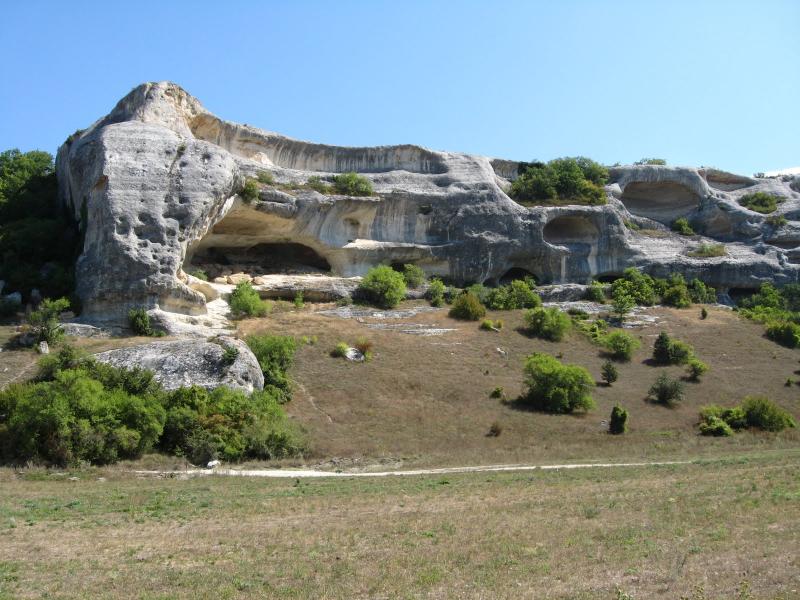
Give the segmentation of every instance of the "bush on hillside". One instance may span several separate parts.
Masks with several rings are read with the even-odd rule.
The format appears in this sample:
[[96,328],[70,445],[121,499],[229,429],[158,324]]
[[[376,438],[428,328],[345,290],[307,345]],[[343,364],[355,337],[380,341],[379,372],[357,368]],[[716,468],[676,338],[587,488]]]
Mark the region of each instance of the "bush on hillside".
[[763,192],[755,192],[742,196],[739,200],[739,204],[749,209],[762,214],[768,214],[774,212],[777,208],[778,204],[782,203],[785,199],[780,196]]
[[590,285],[587,288],[584,297],[588,301],[600,303],[605,303],[606,299],[603,286],[600,282],[596,281],[592,281]]
[[507,285],[502,286],[489,290],[483,302],[489,309],[496,310],[510,310],[526,308],[535,308],[541,306],[541,298],[535,293],[530,284],[523,280],[513,280]]
[[390,267],[385,265],[381,265],[370,269],[359,285],[358,294],[370,303],[379,307],[388,309],[396,307],[405,297],[406,293],[405,280],[402,274],[395,271]]
[[348,172],[337,175],[332,178],[335,191],[339,194],[353,196],[371,196],[373,193],[372,183],[367,178],[354,172]]
[[62,298],[55,300],[45,298],[36,310],[31,312],[28,316],[28,321],[38,342],[46,342],[49,344],[54,344],[61,340],[63,336],[63,330],[59,321],[59,315],[70,308],[70,303],[68,299]]
[[415,264],[405,264],[403,267],[403,277],[407,286],[412,289],[420,287],[425,283],[426,278],[424,270]]
[[586,369],[576,365],[565,365],[549,354],[537,353],[527,357],[524,368],[526,391],[520,400],[534,409],[552,413],[569,413],[579,410],[588,410],[596,405],[590,394],[595,382]]
[[291,382],[287,374],[293,364],[297,346],[295,339],[290,336],[266,335],[250,335],[245,338],[246,343],[255,356],[264,375],[265,389],[269,390],[280,403],[288,402],[291,398]]
[[271,304],[261,298],[250,282],[242,282],[237,284],[234,290],[230,295],[229,299],[229,303],[232,313],[235,318],[251,317],[262,317],[268,314],[271,309]]
[[684,399],[683,390],[683,385],[679,380],[671,378],[665,374],[661,373],[649,390],[648,397],[652,402],[668,406],[673,406]]
[[793,428],[797,425],[795,420],[788,412],[781,408],[771,400],[763,396],[747,396],[740,407],[744,413],[748,426],[762,429],[766,431],[776,432],[788,428]]
[[657,158],[642,158],[634,163],[634,165],[660,165],[662,166],[667,164],[667,161],[665,159]]
[[616,382],[618,378],[618,371],[615,365],[611,361],[606,361],[601,368],[601,375],[604,382],[609,386]]
[[439,278],[435,278],[430,281],[426,296],[432,306],[439,307],[444,304],[445,285]]
[[699,429],[701,434],[707,436],[725,437],[734,435],[734,430],[721,418],[715,416],[711,416],[699,423]]
[[628,333],[624,331],[619,330],[609,333],[600,340],[602,345],[609,353],[613,359],[623,361],[629,361],[634,353],[640,346],[640,342]]
[[134,333],[135,335],[144,336],[152,336],[154,332],[152,328],[149,315],[145,308],[137,308],[135,309],[131,309],[128,314],[128,323],[130,328]]
[[686,364],[693,356],[693,350],[691,346],[679,340],[672,340],[667,333],[662,331],[657,338],[654,344],[653,353],[653,361],[657,364],[664,365],[677,364]]
[[696,358],[693,357],[688,360],[687,365],[687,369],[688,375],[690,380],[694,381],[698,381],[702,375],[704,375],[709,369],[708,365]]
[[259,199],[259,193],[260,189],[257,180],[253,179],[247,179],[238,193],[243,202],[249,204]]
[[786,347],[793,348],[800,346],[800,326],[796,323],[788,321],[776,321],[768,324],[766,331],[766,336],[770,339]]
[[583,157],[554,159],[546,163],[539,162],[521,163],[519,167],[519,176],[513,181],[509,194],[511,198],[524,204],[549,205],[580,204],[599,205],[607,202],[604,187],[608,177],[608,172],[602,165]]
[[485,316],[486,310],[479,300],[477,296],[470,292],[464,292],[455,299],[449,312],[450,316],[457,319],[477,321]]
[[524,318],[527,329],[532,334],[537,337],[556,342],[561,341],[564,337],[571,327],[571,321],[568,315],[554,307],[548,308],[540,308],[542,307],[526,311]]
[[696,234],[685,217],[682,217],[675,220],[671,225],[671,230],[678,233],[681,235],[688,236],[692,236]]

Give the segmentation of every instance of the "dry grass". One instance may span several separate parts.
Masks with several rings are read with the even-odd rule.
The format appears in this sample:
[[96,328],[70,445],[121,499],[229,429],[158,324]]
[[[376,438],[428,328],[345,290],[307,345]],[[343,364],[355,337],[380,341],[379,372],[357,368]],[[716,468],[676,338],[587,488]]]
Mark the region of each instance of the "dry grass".
[[635,598],[677,598],[702,585],[707,598],[733,598],[738,588],[749,585],[754,598],[796,598],[800,589],[800,473],[795,450],[699,464],[664,467],[371,479],[269,480],[213,477],[202,479],[137,479],[116,469],[62,472],[0,470],[0,597],[209,598],[614,598],[618,588]]
[[[267,319],[242,322],[240,332],[266,331],[299,336],[317,336],[319,343],[300,347],[292,374],[298,385],[288,411],[309,430],[316,458],[342,457],[357,460],[388,460],[410,464],[443,465],[513,462],[638,458],[712,455],[747,449],[797,447],[800,436],[795,430],[779,434],[742,433],[728,439],[711,439],[698,436],[696,426],[699,407],[710,402],[732,405],[748,394],[766,394],[799,417],[797,387],[784,387],[787,377],[795,377],[800,353],[777,345],[763,337],[763,328],[724,310],[711,308],[706,320],[699,319],[699,307],[683,310],[655,308],[650,311],[662,320],[656,325],[633,331],[643,344],[630,363],[618,363],[619,379],[612,387],[598,386],[593,394],[599,407],[585,416],[556,416],[520,411],[489,395],[499,385],[509,399],[521,393],[523,357],[537,350],[563,355],[562,361],[584,365],[600,381],[600,368],[606,359],[599,348],[575,332],[561,344],[530,338],[517,331],[522,324],[522,311],[496,312],[488,318],[503,318],[506,325],[500,333],[481,331],[478,323],[451,320],[443,310],[404,320],[459,329],[439,337],[423,337],[367,328],[364,323],[313,314],[314,308],[277,314]],[[662,371],[678,377],[684,375],[683,367],[654,367],[647,364],[655,338],[662,329],[694,346],[698,356],[712,368],[700,383],[686,383],[686,401],[675,410],[653,405],[644,401],[651,384]],[[373,343],[374,360],[362,365],[329,358],[328,353],[338,341],[365,336]],[[613,404],[619,403],[630,412],[630,432],[621,439],[604,433]],[[504,429],[499,437],[485,436],[494,421]],[[506,358],[496,351],[498,347],[507,352]]]

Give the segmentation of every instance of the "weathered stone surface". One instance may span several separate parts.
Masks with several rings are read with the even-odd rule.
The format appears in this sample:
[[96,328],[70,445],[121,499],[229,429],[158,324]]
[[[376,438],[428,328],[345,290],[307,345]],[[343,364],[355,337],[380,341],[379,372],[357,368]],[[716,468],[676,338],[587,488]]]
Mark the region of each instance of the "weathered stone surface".
[[[344,148],[304,142],[216,118],[181,88],[168,82],[135,87],[109,114],[60,148],[57,163],[61,201],[83,220],[87,240],[77,266],[77,291],[84,305],[83,319],[123,322],[130,307],[141,306],[166,314],[205,315],[212,296],[183,272],[199,266],[206,269],[213,282],[228,281],[237,271],[257,276],[272,273],[296,276],[327,273],[343,277],[359,276],[378,263],[416,263],[428,273],[459,283],[482,282],[491,284],[529,272],[542,283],[585,283],[592,277],[612,277],[631,265],[660,276],[676,271],[722,288],[756,288],[762,281],[790,282],[798,280],[797,234],[800,194],[791,187],[793,177],[753,179],[712,169],[656,166],[630,166],[611,169],[605,206],[522,207],[503,192],[516,175],[519,162],[448,152],[438,152],[411,145],[364,148]],[[322,195],[304,185],[312,175],[329,180],[333,175],[354,169],[372,181],[374,197]],[[785,198],[777,213],[790,219],[785,234],[766,222],[766,217],[743,208],[736,200],[756,190],[779,194]],[[258,199],[246,204],[236,194],[245,180],[267,171],[276,184],[261,186]],[[725,242],[728,254],[718,258],[693,258],[687,254],[701,243]],[[690,239],[670,233],[668,225],[677,217],[686,217],[699,235]]]
[[[263,376],[257,360],[246,344],[233,338],[219,338],[212,342],[197,340],[165,341],[117,349],[97,354],[96,357],[99,361],[120,367],[138,366],[153,371],[156,379],[168,390],[195,385],[209,389],[213,389],[222,385],[250,393],[255,390],[262,390],[264,383]],[[223,355],[226,347],[235,347],[238,351],[238,355],[232,364],[226,364]]]

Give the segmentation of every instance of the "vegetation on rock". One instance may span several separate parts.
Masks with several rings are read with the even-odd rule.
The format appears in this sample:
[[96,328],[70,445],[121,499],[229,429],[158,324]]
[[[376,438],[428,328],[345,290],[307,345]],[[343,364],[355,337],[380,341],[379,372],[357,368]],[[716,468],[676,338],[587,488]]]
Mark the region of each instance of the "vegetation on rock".
[[605,167],[585,157],[551,159],[548,163],[535,161],[531,163],[521,163],[519,167],[519,175],[512,184],[509,194],[511,198],[523,204],[538,205],[558,205],[577,204],[598,205],[606,203],[604,186],[608,178],[608,172]]
[[381,265],[371,269],[359,284],[358,293],[368,302],[382,308],[395,308],[406,296],[406,285],[404,275],[385,265]]
[[262,300],[257,291],[255,290],[250,282],[240,282],[229,296],[229,303],[232,313],[235,318],[251,317],[262,317],[266,315],[270,312],[272,305],[268,301]]
[[778,205],[786,200],[783,197],[759,191],[742,196],[739,200],[739,204],[749,209],[762,214],[769,214],[777,210]]

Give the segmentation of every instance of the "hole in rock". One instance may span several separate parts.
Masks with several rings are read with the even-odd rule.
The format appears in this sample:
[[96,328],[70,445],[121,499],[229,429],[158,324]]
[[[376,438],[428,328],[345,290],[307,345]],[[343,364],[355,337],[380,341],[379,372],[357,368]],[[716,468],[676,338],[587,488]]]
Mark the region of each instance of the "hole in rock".
[[558,217],[547,223],[544,229],[543,234],[545,241],[555,244],[567,244],[584,243],[593,244],[597,241],[599,234],[597,227],[587,218],[578,216],[565,216]]
[[695,210],[698,206],[700,198],[688,188],[682,185],[670,182],[635,182],[627,185],[620,199],[631,214],[648,218],[669,225],[676,219]]
[[533,278],[538,283],[539,279],[531,272],[523,268],[517,267],[512,267],[501,276],[498,281],[500,285],[507,285],[516,280],[524,280],[527,278]]
[[202,248],[195,253],[185,271],[190,271],[197,268],[203,269],[211,278],[241,272],[254,276],[269,274],[317,274],[328,273],[332,270],[329,262],[311,247],[302,244],[286,242],[287,243],[263,243],[248,247],[226,247],[218,246]]

